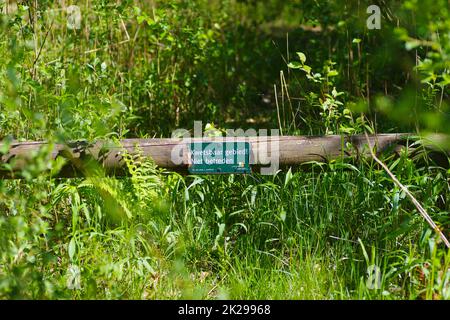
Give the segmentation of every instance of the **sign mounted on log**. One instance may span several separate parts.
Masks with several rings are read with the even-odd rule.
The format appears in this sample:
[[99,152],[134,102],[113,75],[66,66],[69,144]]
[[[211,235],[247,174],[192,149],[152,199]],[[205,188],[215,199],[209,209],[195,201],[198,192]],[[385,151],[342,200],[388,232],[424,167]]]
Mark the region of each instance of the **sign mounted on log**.
[[[250,164],[262,169],[274,160],[279,160],[280,167],[296,166],[313,161],[326,162],[338,159],[349,158],[365,158],[371,156],[367,147],[367,138],[363,135],[331,135],[327,136],[260,136],[246,137],[241,140],[236,137],[192,139],[185,140],[178,138],[156,139],[123,139],[119,143],[108,140],[100,140],[90,143],[83,141],[71,141],[64,143],[50,144],[45,141],[8,142],[0,141],[0,174],[0,179],[22,178],[22,171],[35,163],[33,155],[45,149],[49,160],[61,159],[67,163],[53,176],[64,178],[87,176],[95,176],[98,171],[90,169],[95,162],[103,169],[108,176],[121,176],[130,174],[123,160],[123,152],[132,155],[139,154],[152,159],[158,167],[185,173],[192,162],[189,151],[191,143],[241,143],[245,141],[249,143]],[[369,135],[369,141],[372,146],[376,145],[378,153],[385,152],[399,154],[402,149],[406,148],[409,157],[415,158],[429,149],[436,160],[446,159],[442,166],[448,167],[449,148],[443,142],[448,141],[446,135],[434,135],[424,138],[412,134],[394,133],[386,134]],[[172,160],[175,153],[177,161]],[[249,173],[249,166],[244,165]]]
[[250,163],[250,142],[194,142],[189,144],[188,143],[189,155],[189,172],[193,174],[245,174],[251,172]]

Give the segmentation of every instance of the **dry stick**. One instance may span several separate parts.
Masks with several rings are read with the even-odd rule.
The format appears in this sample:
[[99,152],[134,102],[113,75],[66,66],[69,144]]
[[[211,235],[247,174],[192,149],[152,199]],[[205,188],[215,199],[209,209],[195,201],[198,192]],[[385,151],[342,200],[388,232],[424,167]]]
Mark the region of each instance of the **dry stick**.
[[450,248],[450,243],[448,240],[426,211],[422,206],[410,192],[407,187],[404,186],[389,169],[375,154],[370,143],[369,138],[366,131],[365,134],[368,144],[370,152],[372,157],[388,174],[397,186],[409,197],[412,202],[416,207],[422,216],[428,223],[436,232],[440,237],[445,244],[447,248]]
[[280,113],[278,100],[276,84],[274,84],[274,92],[276,104],[277,110],[277,114],[278,122],[280,130],[281,136],[283,136],[283,129],[281,123]]
[[52,20],[51,24],[45,35],[41,45],[38,52],[37,53],[35,58],[33,62],[33,63],[32,67],[34,71],[34,69],[38,60],[39,59],[44,46],[46,42],[48,36],[53,26],[54,21]]

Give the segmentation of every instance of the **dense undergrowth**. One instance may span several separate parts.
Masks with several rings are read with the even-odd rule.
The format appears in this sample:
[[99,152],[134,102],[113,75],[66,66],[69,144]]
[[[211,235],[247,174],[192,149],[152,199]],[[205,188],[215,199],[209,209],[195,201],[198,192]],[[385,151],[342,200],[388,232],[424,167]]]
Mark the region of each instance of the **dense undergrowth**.
[[[6,153],[10,139],[61,142],[77,139],[114,139],[128,137],[168,137],[174,128],[191,128],[195,119],[219,128],[280,128],[283,134],[352,134],[366,132],[449,132],[449,85],[450,23],[448,2],[442,1],[394,1],[377,3],[382,11],[381,31],[366,28],[367,4],[360,1],[180,1],[97,1],[80,4],[81,28],[69,28],[65,1],[19,1],[18,6],[0,1],[0,137],[3,141],[1,153]],[[0,299],[168,299],[185,298],[212,299],[450,299],[450,254],[404,194],[382,169],[369,160],[309,164],[298,168],[285,168],[273,176],[252,175],[186,176],[156,168],[150,158],[125,156],[130,177],[110,178],[100,175],[87,178],[63,179],[54,177],[63,163],[46,161],[49,150],[41,150],[21,173],[21,180],[0,180]],[[404,154],[396,158],[388,154],[382,158],[397,177],[408,187],[448,237],[450,233],[450,170],[432,161],[415,162]]]

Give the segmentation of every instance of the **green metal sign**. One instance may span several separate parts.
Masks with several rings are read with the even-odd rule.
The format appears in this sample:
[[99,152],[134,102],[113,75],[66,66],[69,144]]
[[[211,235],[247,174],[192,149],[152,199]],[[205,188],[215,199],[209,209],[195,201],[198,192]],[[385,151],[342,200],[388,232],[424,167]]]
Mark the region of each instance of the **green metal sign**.
[[189,172],[193,174],[234,174],[232,173],[245,174],[251,172],[250,163],[250,146],[249,142],[195,142],[189,144],[189,151],[190,161]]

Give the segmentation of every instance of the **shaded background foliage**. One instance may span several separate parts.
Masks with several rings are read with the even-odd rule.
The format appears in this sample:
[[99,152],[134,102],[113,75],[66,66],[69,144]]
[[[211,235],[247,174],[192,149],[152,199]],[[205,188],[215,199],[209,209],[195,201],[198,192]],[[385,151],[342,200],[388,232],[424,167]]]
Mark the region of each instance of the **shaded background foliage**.
[[[448,2],[402,1],[378,2],[382,15],[381,30],[370,30],[366,28],[367,4],[360,1],[291,1],[287,2],[207,1],[89,2],[81,8],[81,29],[67,29],[67,15],[58,3],[41,0],[36,8],[32,1],[24,1],[13,14],[2,15],[2,51],[4,55],[2,66],[3,108],[10,107],[2,116],[2,137],[11,134],[18,138],[39,138],[57,131],[70,138],[92,138],[113,132],[130,137],[152,135],[168,136],[174,128],[191,126],[192,119],[214,122],[222,126],[277,126],[273,86],[282,69],[294,103],[298,131],[320,133],[320,123],[311,127],[312,120],[322,121],[317,108],[304,98],[318,90],[300,74],[291,73],[286,66],[299,51],[305,53],[312,69],[319,70],[327,59],[336,63],[335,86],[345,92],[345,102],[363,102],[357,110],[366,110],[381,132],[392,128],[411,131],[417,129],[446,130],[448,90]],[[439,116],[421,123],[420,113]],[[380,108],[384,117],[376,118]],[[18,126],[27,122],[27,130]]]
[[[355,134],[366,130],[380,132],[449,132],[449,86],[450,22],[448,1],[300,1],[178,0],[156,1],[28,1],[0,1],[0,139],[6,141],[48,139],[51,143],[79,139],[170,136],[172,130],[182,127],[190,129],[196,119],[220,128],[281,128],[284,134]],[[45,161],[50,149],[39,151],[17,181],[0,181],[0,298],[10,298],[450,298],[449,255],[419,217],[415,209],[382,171],[371,163],[348,163],[314,164],[304,171],[284,171],[272,177],[252,176],[184,177],[157,169],[149,159],[128,156],[127,164],[131,177],[122,179],[95,178],[58,180],[51,177],[63,163]],[[397,159],[386,158],[391,170],[410,188],[444,230],[449,230],[449,171],[434,165],[420,166],[403,155]],[[366,25],[369,4],[377,4],[382,12],[381,30],[369,30]],[[66,6],[78,3],[82,18],[79,30],[68,28]],[[381,289],[367,287],[367,267],[376,264],[382,271]],[[81,272],[80,288],[70,288],[74,270]]]

